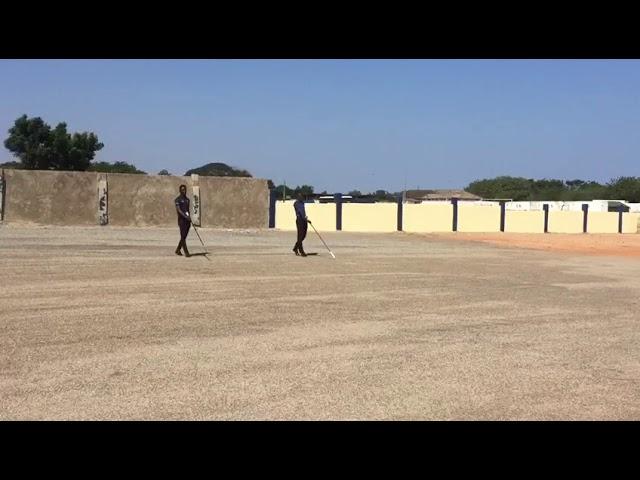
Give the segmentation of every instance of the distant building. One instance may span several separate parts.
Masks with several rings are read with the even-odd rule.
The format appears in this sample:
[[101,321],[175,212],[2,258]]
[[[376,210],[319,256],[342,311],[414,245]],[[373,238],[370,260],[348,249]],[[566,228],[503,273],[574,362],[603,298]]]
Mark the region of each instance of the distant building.
[[617,212],[621,206],[624,212],[632,212],[637,211],[638,207],[634,204],[621,200],[593,200],[589,201],[528,201],[506,202],[506,210],[523,211],[542,211],[544,205],[548,205],[549,211],[571,211],[580,212],[584,204],[588,204],[590,212]]
[[[342,195],[341,199],[343,203],[374,203],[376,202],[375,198],[371,195],[360,195],[360,196]],[[328,194],[330,195],[314,195],[314,200],[320,203],[335,203],[335,196]]]
[[456,199],[467,201],[477,201],[482,200],[482,198],[464,190],[407,190],[405,193],[405,201],[408,203],[421,203],[427,201],[449,201],[455,198]]

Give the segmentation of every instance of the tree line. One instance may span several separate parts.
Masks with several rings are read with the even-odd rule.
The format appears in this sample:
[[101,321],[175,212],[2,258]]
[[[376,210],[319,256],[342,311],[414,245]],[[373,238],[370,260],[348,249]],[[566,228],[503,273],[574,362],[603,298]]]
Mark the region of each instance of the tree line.
[[[21,115],[8,131],[9,135],[4,142],[4,146],[19,160],[0,163],[0,168],[70,171],[87,171],[113,173],[147,174],[134,165],[123,161],[109,162],[102,161],[94,162],[95,154],[105,146],[94,132],[67,132],[67,123],[61,122],[53,128],[38,117],[30,118],[26,115]],[[252,176],[248,171],[231,167],[223,163],[210,163],[188,171],[183,175],[199,174],[205,176],[223,176],[246,177]],[[162,169],[157,175],[172,175],[168,170]]]
[[614,178],[605,184],[601,184],[595,181],[587,181],[578,179],[570,180],[546,179],[538,180],[521,177],[499,176],[492,179],[475,180],[468,185],[465,190],[486,199],[509,199],[516,201],[585,201],[596,199],[624,200],[635,203],[640,202],[640,177],[625,176]]

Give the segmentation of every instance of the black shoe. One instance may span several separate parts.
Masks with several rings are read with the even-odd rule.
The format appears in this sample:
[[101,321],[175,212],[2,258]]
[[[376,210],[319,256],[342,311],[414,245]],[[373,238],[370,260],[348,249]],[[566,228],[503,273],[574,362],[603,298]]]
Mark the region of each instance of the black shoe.
[[184,250],[185,257],[190,257],[191,255],[186,247],[183,248]]
[[297,249],[297,248],[296,249],[294,246],[293,251],[297,257],[298,256],[300,255]]
[[182,254],[180,250],[176,250],[175,253],[177,255],[182,256]]
[[307,255],[304,251],[300,251],[300,255],[303,257],[306,257]]

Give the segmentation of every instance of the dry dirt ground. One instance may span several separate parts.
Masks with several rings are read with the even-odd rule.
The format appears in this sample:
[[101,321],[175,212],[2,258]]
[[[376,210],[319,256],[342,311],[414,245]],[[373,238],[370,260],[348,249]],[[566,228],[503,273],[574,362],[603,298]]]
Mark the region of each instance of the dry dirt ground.
[[[0,230],[0,419],[240,419],[563,419],[640,419],[640,260],[637,256],[640,235],[527,236],[525,248],[479,242],[489,237],[466,234],[435,235],[328,233],[322,235],[337,256],[332,259],[311,229],[305,246],[319,255],[300,258],[291,253],[294,232],[199,230],[212,255],[185,258],[174,255],[178,228],[50,227],[1,225]],[[567,241],[582,242],[572,251],[536,250],[531,247],[566,247]],[[604,242],[612,247],[619,255],[592,255]],[[188,240],[193,253],[203,251],[192,232]],[[495,235],[502,242],[514,236]]]
[[438,234],[430,235],[431,238],[443,238],[457,240],[475,241],[510,247],[594,255],[616,256],[623,257],[640,257],[640,235],[624,234],[532,234],[510,233],[467,233],[459,232],[454,234]]

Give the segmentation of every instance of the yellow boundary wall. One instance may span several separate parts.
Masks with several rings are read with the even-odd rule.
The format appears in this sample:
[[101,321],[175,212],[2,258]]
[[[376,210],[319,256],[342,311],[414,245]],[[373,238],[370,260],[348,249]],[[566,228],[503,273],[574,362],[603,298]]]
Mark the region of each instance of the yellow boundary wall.
[[544,232],[544,211],[506,211],[505,213],[505,232],[521,233]]
[[397,213],[398,209],[397,204],[386,203],[376,204],[369,204],[347,203],[342,205],[342,230],[356,232],[360,231],[373,232],[392,232],[397,231]]
[[457,230],[461,232],[500,232],[500,206],[480,206],[462,205],[458,203],[458,225]]
[[[589,212],[588,214],[587,233],[606,233],[617,232],[618,228],[618,213],[600,212]],[[625,214],[623,214],[623,228],[624,226],[624,220]]]
[[453,206],[450,204],[403,204],[403,231],[410,232],[448,232],[452,231]]
[[[548,233],[583,233],[583,212],[578,212],[568,211],[560,212],[550,211],[548,221]],[[611,232],[613,233],[617,232],[617,228]]]
[[[336,206],[332,203],[305,203],[305,209],[307,216],[313,223],[316,229],[323,231],[336,231]],[[276,201],[276,206],[275,228],[282,230],[296,230],[296,217],[293,205],[295,200],[288,200],[286,201]]]
[[[640,230],[640,214],[636,213],[623,213],[623,220],[622,233],[638,233]],[[617,227],[615,231],[617,232]]]
[[[342,230],[353,232],[397,232],[397,203],[360,204],[342,203]],[[403,204],[403,231],[413,233],[452,232],[453,216],[453,205],[444,203],[432,204]],[[462,232],[500,232],[500,207],[480,205],[476,206],[458,204],[458,220],[457,231]],[[544,211],[519,211],[505,210],[505,232],[524,233],[544,233]],[[548,233],[582,233],[583,223],[583,212],[567,211],[550,211],[548,219]],[[319,231],[336,231],[336,205],[332,203],[306,203],[305,208],[308,216]],[[588,212],[587,233],[618,233],[618,212]],[[294,200],[276,201],[276,218],[275,227],[282,230],[296,230],[295,213],[293,207]],[[640,213],[623,213],[623,233],[637,233]]]

